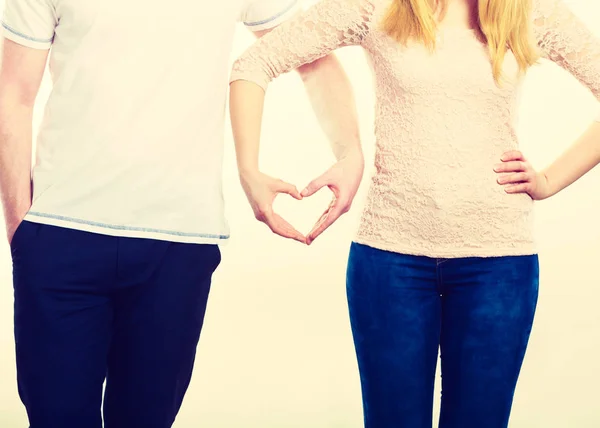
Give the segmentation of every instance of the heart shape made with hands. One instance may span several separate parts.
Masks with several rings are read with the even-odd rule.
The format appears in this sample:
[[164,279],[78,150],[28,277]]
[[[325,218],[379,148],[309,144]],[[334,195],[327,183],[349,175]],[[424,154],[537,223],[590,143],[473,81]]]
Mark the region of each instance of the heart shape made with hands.
[[[246,174],[242,176],[242,185],[251,204],[257,219],[268,225],[274,233],[310,245],[315,238],[335,222],[338,218],[349,210],[361,182],[364,166],[364,161],[361,154],[342,158],[322,175],[311,181],[303,191],[299,192],[295,185],[274,178],[262,173],[254,174]],[[310,216],[305,214],[314,206],[327,207],[324,211],[319,210],[319,214],[315,223],[311,224],[308,234],[304,235],[293,227],[291,223],[278,214],[274,206],[277,202],[278,207],[290,213],[286,215],[296,224],[305,222]],[[295,199],[306,201],[301,210],[293,209],[289,204],[293,202],[287,198],[276,198],[282,193],[290,196]],[[330,192],[320,192],[325,188],[329,188]]]
[[[314,232],[319,230],[327,219],[335,201],[335,196],[332,190],[326,186],[309,196],[305,196],[300,201],[289,195],[279,193],[275,199],[273,205],[273,209],[276,214],[307,239],[307,244],[311,244],[314,239],[311,235]],[[323,209],[324,205],[327,208]]]

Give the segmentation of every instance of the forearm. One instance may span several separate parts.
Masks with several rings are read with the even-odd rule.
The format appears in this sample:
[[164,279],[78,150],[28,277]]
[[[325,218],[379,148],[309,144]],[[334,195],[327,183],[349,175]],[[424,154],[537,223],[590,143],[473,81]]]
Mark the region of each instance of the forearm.
[[265,93],[261,87],[251,82],[239,80],[232,83],[230,89],[230,112],[233,135],[235,144],[237,163],[240,174],[257,171],[259,167],[259,152],[261,125],[264,107]]
[[304,83],[311,104],[321,127],[328,139],[334,154],[338,160],[351,153],[362,153],[356,107],[355,101],[351,84],[342,66],[333,53],[312,63],[300,67],[298,71]]
[[31,179],[32,125],[33,107],[16,103],[7,102],[5,96],[0,101],[0,195],[4,212],[5,220],[8,225],[13,225],[21,221],[31,206]]
[[600,122],[595,122],[574,144],[553,163],[542,172],[547,178],[551,194],[549,196],[556,194],[576,181],[600,163]]

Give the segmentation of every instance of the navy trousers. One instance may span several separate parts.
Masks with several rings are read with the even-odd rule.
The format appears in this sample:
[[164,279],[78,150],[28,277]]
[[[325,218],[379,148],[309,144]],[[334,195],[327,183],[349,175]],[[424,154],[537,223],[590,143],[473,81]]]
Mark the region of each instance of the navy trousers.
[[537,255],[509,257],[439,259],[386,252],[354,243],[351,248],[347,277],[347,287],[351,322],[360,372],[366,428],[431,428],[434,386],[438,352],[441,348],[442,396],[439,428],[507,428],[515,389],[531,330],[537,301],[539,268]]
[[103,418],[105,428],[167,428],[172,426],[191,378],[196,349],[203,323],[212,275],[220,262],[218,246],[176,243],[147,239],[113,237],[23,221],[11,242],[15,299],[15,336],[19,395],[27,410],[31,428],[101,428]]

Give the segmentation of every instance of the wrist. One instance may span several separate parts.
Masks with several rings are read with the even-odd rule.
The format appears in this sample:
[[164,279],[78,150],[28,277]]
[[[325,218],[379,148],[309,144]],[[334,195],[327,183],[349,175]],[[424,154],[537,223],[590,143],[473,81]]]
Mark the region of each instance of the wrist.
[[25,201],[18,203],[4,204],[4,217],[7,224],[15,223],[19,223],[27,214],[31,207],[31,200],[25,200]]
[[350,158],[364,163],[364,155],[362,149],[360,145],[353,145],[349,147],[346,147],[342,150],[338,152],[337,157],[338,161],[341,160]]
[[545,190],[543,199],[549,198],[559,192],[561,189],[555,187],[554,183],[551,179],[550,174],[545,170],[539,172],[539,179],[543,181],[544,185],[543,187]]
[[27,213],[27,211],[23,211],[25,212],[14,213],[9,215],[5,215],[5,224],[7,229],[13,229],[17,227],[23,220]]
[[256,176],[260,174],[260,171],[257,165],[238,165],[238,172],[241,179],[248,179]]

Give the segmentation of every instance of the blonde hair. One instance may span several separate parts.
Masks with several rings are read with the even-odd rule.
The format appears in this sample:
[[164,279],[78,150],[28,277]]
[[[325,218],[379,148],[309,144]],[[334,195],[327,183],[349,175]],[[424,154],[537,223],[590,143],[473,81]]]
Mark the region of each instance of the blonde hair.
[[[531,41],[529,17],[531,9],[531,0],[479,0],[478,7],[479,27],[486,39],[492,62],[494,80],[499,83],[501,78],[504,60],[508,50],[512,51],[521,72],[525,72],[528,68],[536,63],[539,58],[537,50]],[[383,30],[389,35],[398,41],[404,44],[410,40],[421,42],[430,49],[435,49],[436,31],[437,27],[436,18],[436,13],[443,17],[447,9],[447,0],[394,0],[383,21]]]

